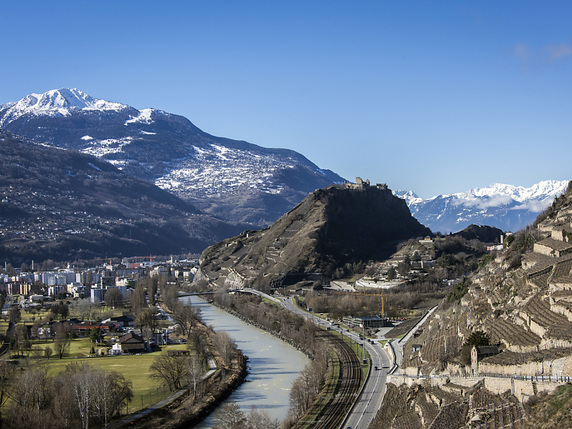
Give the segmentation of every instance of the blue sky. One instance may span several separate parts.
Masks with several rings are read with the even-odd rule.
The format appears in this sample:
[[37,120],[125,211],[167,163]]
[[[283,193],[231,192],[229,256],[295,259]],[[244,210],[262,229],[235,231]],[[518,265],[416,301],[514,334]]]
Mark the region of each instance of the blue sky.
[[152,107],[185,116],[206,132],[270,147],[282,147],[299,151],[320,167],[330,169],[352,181],[358,176],[387,184],[393,189],[412,190],[424,197],[467,190],[496,182],[525,186],[547,179],[572,180],[572,1],[406,1],[146,1],[24,1],[3,3],[0,21],[0,103],[19,100],[27,94],[65,87],[76,87],[97,98],[125,103],[140,109]]

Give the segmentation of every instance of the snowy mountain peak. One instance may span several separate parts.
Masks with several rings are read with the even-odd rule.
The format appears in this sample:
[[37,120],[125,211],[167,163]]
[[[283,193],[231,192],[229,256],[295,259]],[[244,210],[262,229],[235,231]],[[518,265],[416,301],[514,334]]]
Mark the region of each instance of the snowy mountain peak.
[[419,198],[412,192],[397,191],[396,195],[405,200],[414,216],[422,223],[434,231],[440,231],[445,233],[459,231],[471,224],[494,226],[507,231],[516,231],[530,224],[542,210],[552,203],[555,197],[563,193],[568,185],[568,181],[546,180],[529,187],[517,186],[495,183],[483,188],[477,188],[464,192],[447,195],[441,195],[426,199]]
[[56,116],[69,116],[72,110],[89,110],[112,111],[119,111],[129,107],[125,105],[94,98],[78,89],[61,88],[53,90],[40,94],[33,93],[28,95],[17,102],[0,105],[1,110],[7,109],[0,123],[1,126],[25,114]]
[[494,183],[486,187],[472,189],[466,192],[449,195],[444,195],[441,197],[453,197],[457,199],[467,199],[493,197],[497,197],[502,196],[509,197],[515,201],[521,202],[534,199],[550,197],[552,198],[562,193],[568,181],[546,180],[538,183],[528,188],[521,186],[516,186],[498,183]]
[[320,169],[301,154],[290,150],[265,148],[246,142],[213,136],[202,131],[186,118],[157,109],[138,109],[125,105],[96,99],[77,89],[59,89],[40,94],[31,94],[17,102],[0,105],[0,128],[33,141],[65,149],[78,151],[106,159],[127,174],[150,181],[180,197],[190,199],[207,212],[234,222],[246,222],[266,227],[293,207],[309,193],[316,189],[343,182],[343,178],[330,171]]
[[405,200],[408,206],[414,204],[423,202],[424,200],[412,191],[411,190],[407,191],[403,191],[399,190],[394,192],[395,195]]

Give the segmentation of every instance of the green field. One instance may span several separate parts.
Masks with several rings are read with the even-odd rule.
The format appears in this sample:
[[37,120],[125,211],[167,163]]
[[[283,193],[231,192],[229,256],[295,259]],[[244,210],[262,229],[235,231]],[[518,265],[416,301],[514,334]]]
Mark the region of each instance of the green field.
[[[92,344],[89,338],[72,338],[69,348],[61,360],[55,354],[54,341],[50,339],[44,340],[37,339],[29,341],[33,349],[9,352],[9,354],[22,363],[29,362],[33,365],[41,365],[46,367],[49,376],[54,376],[64,370],[69,363],[87,363],[101,370],[118,372],[132,383],[133,398],[129,404],[127,412],[131,413],[147,408],[168,396],[171,392],[159,382],[150,378],[150,367],[156,357],[170,350],[185,350],[187,346],[182,344],[163,346],[161,351],[137,355],[92,357]],[[57,321],[61,320],[45,309],[34,309],[30,310],[20,309],[20,324],[30,326],[39,321],[47,322],[50,318]],[[101,306],[93,309],[92,316],[95,320],[102,320],[110,317],[122,315],[126,308],[113,309],[105,306]],[[109,347],[103,344],[93,344],[95,354],[102,352],[105,356]],[[3,315],[0,319],[0,332],[6,332],[8,325],[8,317]],[[43,351],[46,347],[51,347],[53,354],[49,359],[45,359]],[[73,306],[69,306],[69,318],[81,316],[73,311]],[[37,359],[38,353],[34,353],[33,350],[38,350],[41,357]],[[15,297],[14,303],[18,302],[20,297]],[[161,320],[160,326],[168,322]]]
[[[95,357],[71,357],[60,359],[52,357],[50,360],[42,359],[37,363],[47,365],[48,371],[48,375],[53,376],[64,370],[67,365],[71,363],[87,363],[99,369],[107,371],[115,371],[123,375],[127,381],[131,381],[134,396],[129,405],[128,413],[143,409],[158,402],[170,394],[169,390],[158,382],[148,377],[150,373],[149,368],[157,356],[167,352],[167,350],[186,349],[186,345],[171,345],[167,346],[163,346],[160,352],[147,353],[139,355]],[[81,354],[86,347],[89,351],[89,340],[74,340],[75,346],[75,351],[71,354]],[[87,345],[81,345],[82,341]]]

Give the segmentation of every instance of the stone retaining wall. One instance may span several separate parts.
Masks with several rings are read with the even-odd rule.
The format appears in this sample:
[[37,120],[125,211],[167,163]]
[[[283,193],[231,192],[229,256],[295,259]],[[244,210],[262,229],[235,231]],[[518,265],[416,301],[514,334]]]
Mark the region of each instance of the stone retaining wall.
[[484,387],[493,393],[500,394],[509,391],[514,395],[522,402],[526,401],[530,397],[541,392],[552,392],[563,383],[554,381],[531,379],[526,380],[517,378],[484,376],[478,377],[447,377],[443,376],[431,377],[413,377],[405,375],[390,375],[387,379],[388,382],[399,386],[404,384],[410,387],[416,384],[428,383],[432,386],[448,390],[447,385],[454,385],[454,390],[458,393],[463,394],[480,381],[484,381]]

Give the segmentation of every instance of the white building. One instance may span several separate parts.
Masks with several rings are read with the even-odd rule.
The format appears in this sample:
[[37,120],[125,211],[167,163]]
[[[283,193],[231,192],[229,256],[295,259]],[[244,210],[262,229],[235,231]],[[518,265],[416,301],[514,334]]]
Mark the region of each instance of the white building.
[[91,288],[91,294],[90,299],[92,303],[102,303],[104,299],[104,297],[106,290],[102,288]]
[[66,287],[61,285],[53,285],[55,286],[50,286],[48,289],[48,296],[55,297],[56,297],[62,292],[66,292]]

